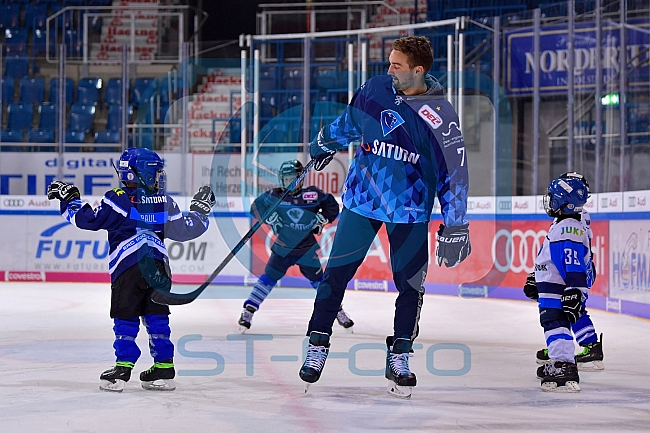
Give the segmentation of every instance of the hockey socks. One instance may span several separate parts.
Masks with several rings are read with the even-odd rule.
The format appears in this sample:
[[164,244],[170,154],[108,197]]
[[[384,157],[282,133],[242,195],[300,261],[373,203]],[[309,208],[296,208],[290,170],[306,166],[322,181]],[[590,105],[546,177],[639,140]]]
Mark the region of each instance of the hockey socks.
[[253,306],[254,310],[258,310],[261,304],[266,298],[272,290],[277,283],[277,281],[272,279],[266,274],[262,274],[257,281],[254,286],[248,298],[244,303],[244,309],[248,306]]

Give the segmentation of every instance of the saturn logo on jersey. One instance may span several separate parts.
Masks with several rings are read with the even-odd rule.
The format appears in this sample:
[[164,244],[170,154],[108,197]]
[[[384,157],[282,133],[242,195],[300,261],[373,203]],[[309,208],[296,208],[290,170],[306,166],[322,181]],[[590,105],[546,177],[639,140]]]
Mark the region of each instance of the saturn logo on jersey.
[[439,128],[443,123],[442,119],[439,114],[434,111],[431,107],[425,104],[418,110],[418,114],[434,129]]
[[400,114],[393,110],[388,109],[381,112],[381,116],[380,117],[383,134],[385,137],[391,132],[401,125],[405,123],[404,119],[400,115]]
[[409,162],[414,164],[418,163],[420,157],[419,153],[411,152],[393,143],[380,142],[379,140],[374,140],[371,149],[369,144],[368,149],[364,146],[361,147],[366,151],[370,151],[375,155],[387,158],[392,158],[396,160],[401,160],[404,162]]

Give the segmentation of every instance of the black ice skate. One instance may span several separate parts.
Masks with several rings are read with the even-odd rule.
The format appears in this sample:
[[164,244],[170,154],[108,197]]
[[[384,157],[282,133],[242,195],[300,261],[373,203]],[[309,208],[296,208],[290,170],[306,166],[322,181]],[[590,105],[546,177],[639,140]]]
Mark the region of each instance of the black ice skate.
[[548,350],[546,347],[545,349],[541,349],[537,351],[536,356],[536,363],[541,365],[549,363],[551,361],[548,355]]
[[543,391],[548,392],[580,392],[578,370],[576,364],[567,362],[555,361],[554,363],[550,363],[543,366],[546,375],[541,380],[541,386]]
[[239,326],[239,331],[244,332],[249,329],[250,329],[253,315],[257,310],[251,305],[247,305],[242,312],[240,318],[238,322]]
[[118,392],[124,391],[125,383],[130,380],[131,372],[134,366],[134,363],[128,362],[122,362],[118,361],[115,366],[103,372],[100,376],[101,383],[100,384],[100,389],[105,391]]
[[171,391],[175,390],[175,384],[173,380],[175,376],[175,371],[173,361],[173,359],[169,359],[161,362],[155,362],[153,366],[140,374],[140,379],[142,383],[142,388],[146,390]]
[[389,380],[388,393],[399,398],[410,399],[412,393],[412,389],[417,383],[415,374],[411,372],[409,368],[408,359],[411,355],[412,342],[408,339],[399,338],[393,344],[393,336],[386,337],[387,351],[385,377]]
[[300,378],[307,383],[305,387],[305,392],[307,392],[309,385],[318,381],[322,372],[326,360],[328,355],[330,345],[329,340],[329,334],[314,331],[310,333],[309,346],[307,350],[305,360],[299,373]]
[[583,346],[583,351],[576,355],[576,362],[579,371],[600,371],[604,370],[602,344],[602,334],[601,332],[599,341]]
[[344,328],[351,333],[353,333],[352,326],[353,328],[354,323],[348,315],[343,309],[341,305],[338,312],[336,317],[338,324]]

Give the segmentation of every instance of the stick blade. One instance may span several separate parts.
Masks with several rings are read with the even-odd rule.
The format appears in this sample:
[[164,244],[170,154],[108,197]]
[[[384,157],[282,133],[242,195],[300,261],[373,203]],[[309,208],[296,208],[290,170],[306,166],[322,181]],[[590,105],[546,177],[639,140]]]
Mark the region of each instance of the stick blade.
[[198,297],[191,294],[193,293],[181,294],[164,293],[160,291],[154,291],[151,296],[152,302],[162,305],[185,305],[191,303]]

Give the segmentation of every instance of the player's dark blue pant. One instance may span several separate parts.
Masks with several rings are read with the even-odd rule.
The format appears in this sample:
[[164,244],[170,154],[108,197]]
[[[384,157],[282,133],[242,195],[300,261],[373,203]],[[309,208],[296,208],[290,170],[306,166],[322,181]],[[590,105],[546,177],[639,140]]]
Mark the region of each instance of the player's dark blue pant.
[[331,335],[333,324],[342,301],[346,287],[365,258],[367,252],[382,224],[386,225],[390,247],[390,256],[394,282],[399,293],[395,303],[394,330],[394,338],[404,338],[412,340],[417,336],[417,329],[424,292],[423,284],[428,264],[428,223],[404,224],[387,223],[362,216],[344,208],[340,218],[325,272],[323,281],[319,284],[307,335],[314,331],[323,332]]
[[273,251],[265,268],[265,273],[261,275],[243,306],[252,306],[255,310],[259,309],[260,305],[266,298],[280,279],[284,276],[289,268],[297,264],[303,276],[308,279],[315,289],[321,280],[323,275],[318,252],[319,246],[317,243],[304,253],[298,253],[292,252],[284,256]]

